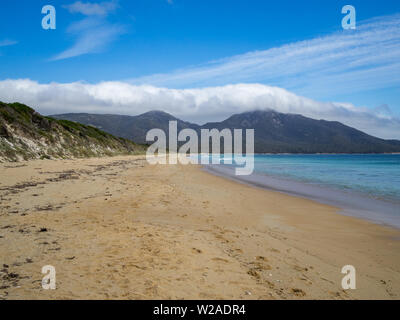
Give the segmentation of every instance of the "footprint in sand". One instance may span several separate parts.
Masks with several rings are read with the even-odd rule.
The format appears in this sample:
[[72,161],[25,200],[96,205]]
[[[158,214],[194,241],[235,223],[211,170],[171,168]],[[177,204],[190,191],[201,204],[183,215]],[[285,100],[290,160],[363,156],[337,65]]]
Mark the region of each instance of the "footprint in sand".
[[210,259],[213,261],[220,262],[229,263],[229,261],[223,258],[217,257]]
[[302,289],[296,288],[292,288],[291,291],[293,294],[299,297],[301,297],[306,296],[306,294]]
[[208,201],[204,201],[202,202],[203,204],[203,209],[207,209],[209,205],[210,202]]

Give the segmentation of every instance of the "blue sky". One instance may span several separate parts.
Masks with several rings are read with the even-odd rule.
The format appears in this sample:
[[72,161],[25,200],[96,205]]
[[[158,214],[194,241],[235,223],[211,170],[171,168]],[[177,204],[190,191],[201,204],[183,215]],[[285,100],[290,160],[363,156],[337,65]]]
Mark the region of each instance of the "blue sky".
[[[302,113],[309,116],[338,120],[383,137],[400,137],[400,0],[338,0],[270,1],[148,0],[62,1],[1,0],[0,8],[0,100],[29,102],[44,113],[58,113],[68,111],[84,111],[135,114],[158,108],[196,122],[221,119],[233,112],[245,111],[254,107],[265,108],[270,107],[282,111]],[[347,4],[354,5],[357,15],[357,29],[343,31],[341,8]],[[56,9],[56,30],[43,30],[41,8],[45,5],[53,5]],[[228,100],[230,89],[241,93],[236,102]],[[372,130],[370,117],[380,117]],[[256,92],[259,96],[258,100],[248,98]],[[81,99],[69,97],[72,89],[74,96],[82,95]],[[347,120],[349,111],[354,117],[354,121]],[[118,97],[105,96],[108,91]],[[121,102],[125,97],[130,105]],[[290,106],[284,106],[290,97]]]

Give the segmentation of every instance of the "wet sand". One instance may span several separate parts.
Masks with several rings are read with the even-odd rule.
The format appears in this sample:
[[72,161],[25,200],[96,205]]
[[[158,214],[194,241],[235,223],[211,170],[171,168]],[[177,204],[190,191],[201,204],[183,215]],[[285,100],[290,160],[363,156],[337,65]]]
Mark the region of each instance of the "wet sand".
[[[0,164],[0,299],[400,299],[400,231],[336,213],[338,208],[306,199],[244,185],[203,171],[200,166],[164,165],[151,166],[140,156],[70,160],[47,160]],[[341,267],[349,264],[356,268],[357,290],[342,290],[341,285]],[[53,265],[56,269],[56,290],[44,290],[41,286],[43,265]]]
[[400,229],[400,202],[397,200],[382,199],[369,197],[354,190],[349,191],[341,190],[321,185],[297,181],[269,175],[254,171],[251,175],[235,176],[235,167],[224,165],[205,165],[203,170],[242,183],[270,190],[282,192],[286,194],[313,200],[322,203],[340,208],[339,213],[350,216],[367,220],[375,223]]

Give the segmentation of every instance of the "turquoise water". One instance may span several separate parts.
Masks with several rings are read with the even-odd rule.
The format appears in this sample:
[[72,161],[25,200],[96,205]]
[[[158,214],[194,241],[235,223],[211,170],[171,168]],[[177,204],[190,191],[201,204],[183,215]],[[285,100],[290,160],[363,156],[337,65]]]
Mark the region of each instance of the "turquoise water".
[[294,180],[311,184],[323,185],[332,188],[350,191],[355,191],[369,196],[374,198],[400,201],[400,155],[383,154],[364,155],[255,155],[255,173],[261,173],[273,176]]
[[303,197],[340,208],[339,213],[368,220],[375,223],[389,225],[400,229],[400,155],[379,154],[371,155],[303,155],[254,155],[254,172],[250,175],[239,176],[235,174],[235,163],[229,164],[232,157],[212,156],[216,164],[209,164],[204,167],[205,171],[241,182],[259,187],[286,193],[291,195]]

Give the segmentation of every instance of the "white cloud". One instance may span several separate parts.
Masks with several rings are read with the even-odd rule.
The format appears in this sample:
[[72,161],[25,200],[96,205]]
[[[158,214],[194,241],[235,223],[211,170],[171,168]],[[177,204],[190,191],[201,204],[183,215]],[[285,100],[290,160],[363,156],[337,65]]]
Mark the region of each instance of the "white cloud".
[[234,83],[262,83],[282,87],[303,95],[324,98],[328,95],[345,94],[389,87],[400,87],[400,13],[389,16],[385,16],[358,23],[356,30],[342,30],[334,33],[309,40],[296,42],[266,50],[250,52],[210,62],[204,65],[190,67],[164,74],[156,74],[129,80],[132,84],[149,84],[157,86],[181,88],[223,85]]
[[72,13],[80,13],[87,16],[97,15],[100,16],[104,16],[116,10],[118,6],[118,2],[114,0],[114,1],[105,2],[97,3],[84,2],[78,1],[73,3],[69,5],[64,5],[63,7],[67,9]]
[[42,84],[26,79],[6,80],[0,81],[0,100],[8,102],[18,101],[34,107],[40,112],[46,114],[53,114],[69,112],[82,112],[136,115],[148,111],[157,109],[165,111],[185,120],[200,122],[221,120],[233,114],[258,109],[271,109],[286,113],[298,113],[316,119],[336,120],[379,137],[400,139],[400,119],[388,114],[388,107],[384,106],[372,111],[366,108],[358,107],[348,103],[320,102],[300,96],[281,88],[268,86],[260,84],[241,84],[195,89],[169,89],[145,85],[137,86],[124,82],[103,82],[96,84],[90,84],[79,82]]
[[6,40],[1,40],[0,43],[0,47],[9,46],[14,45],[18,43],[17,41],[5,39]]
[[72,24],[68,29],[68,33],[76,34],[78,38],[73,46],[55,56],[50,60],[59,60],[79,56],[84,54],[101,52],[103,50],[124,32],[124,27],[116,24],[112,25],[96,20],[98,19],[87,18]]
[[95,3],[84,3],[79,1],[69,5],[63,6],[68,9],[71,13],[80,13],[86,16],[84,19],[72,23],[67,29],[67,33],[76,37],[76,41],[71,47],[51,58],[50,60],[60,60],[74,57],[90,53],[97,53],[102,51],[122,34],[125,32],[125,28],[121,25],[108,23],[105,17],[110,13],[116,10],[118,3],[117,1],[103,2],[97,4]]

